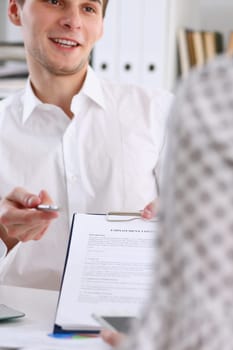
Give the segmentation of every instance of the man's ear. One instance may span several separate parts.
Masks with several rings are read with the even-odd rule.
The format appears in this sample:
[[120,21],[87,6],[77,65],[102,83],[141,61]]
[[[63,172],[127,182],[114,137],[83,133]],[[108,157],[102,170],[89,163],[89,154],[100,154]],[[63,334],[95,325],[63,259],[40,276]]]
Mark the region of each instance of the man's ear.
[[9,0],[8,11],[8,16],[10,20],[14,25],[19,26],[21,25],[20,10],[21,9],[19,3],[18,4],[17,0]]

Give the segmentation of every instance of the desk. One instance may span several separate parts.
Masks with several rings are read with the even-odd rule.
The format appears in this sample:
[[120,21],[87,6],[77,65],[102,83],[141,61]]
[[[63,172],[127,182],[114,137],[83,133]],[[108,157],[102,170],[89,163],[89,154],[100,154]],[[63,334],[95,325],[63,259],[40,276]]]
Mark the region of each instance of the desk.
[[[18,327],[20,324],[20,327],[31,325],[32,328],[44,330],[48,331],[53,329],[54,318],[58,296],[58,292],[46,290],[26,288],[6,286],[0,286],[0,302],[23,312],[27,315],[23,318],[16,321],[10,323],[12,327]],[[6,327],[10,324],[6,323],[2,323],[1,328]]]
[[0,303],[8,305],[25,313],[25,317],[12,321],[0,323],[0,350],[1,350],[1,346],[18,347],[29,350],[29,349],[44,350],[74,349],[83,350],[107,350],[111,348],[103,343],[101,339],[97,338],[93,339],[56,339],[47,335],[52,332],[58,296],[58,292],[46,290],[26,288],[7,286],[0,286]]

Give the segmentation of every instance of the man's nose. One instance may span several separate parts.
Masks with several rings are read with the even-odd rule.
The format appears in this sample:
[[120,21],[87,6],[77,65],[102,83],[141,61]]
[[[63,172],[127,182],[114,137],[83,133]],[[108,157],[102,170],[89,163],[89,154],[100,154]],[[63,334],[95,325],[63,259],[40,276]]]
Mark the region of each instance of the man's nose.
[[80,13],[78,9],[76,8],[72,8],[70,9],[65,11],[65,12],[60,20],[60,24],[64,27],[71,30],[75,30],[80,28],[82,23],[82,21]]

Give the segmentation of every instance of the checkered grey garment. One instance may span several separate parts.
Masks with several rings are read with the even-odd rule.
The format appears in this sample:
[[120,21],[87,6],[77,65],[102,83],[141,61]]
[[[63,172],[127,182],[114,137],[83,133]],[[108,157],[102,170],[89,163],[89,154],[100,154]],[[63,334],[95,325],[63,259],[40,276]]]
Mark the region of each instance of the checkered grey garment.
[[153,291],[143,315],[139,329],[134,331],[124,349],[137,350],[233,350],[233,344],[233,58],[221,57],[198,72],[194,72],[180,90],[172,110],[170,143],[166,160],[165,177],[162,193],[162,230],[156,242],[156,258]]

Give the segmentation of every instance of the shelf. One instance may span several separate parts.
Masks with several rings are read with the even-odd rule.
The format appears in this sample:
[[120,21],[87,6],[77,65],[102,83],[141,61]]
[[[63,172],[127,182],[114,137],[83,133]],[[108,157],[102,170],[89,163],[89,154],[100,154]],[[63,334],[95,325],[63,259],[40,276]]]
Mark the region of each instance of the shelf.
[[16,78],[11,78],[9,79],[0,79],[0,99],[2,99],[17,91],[25,86],[26,80],[25,78],[21,78],[15,79]]

